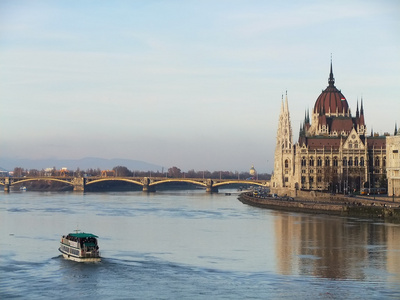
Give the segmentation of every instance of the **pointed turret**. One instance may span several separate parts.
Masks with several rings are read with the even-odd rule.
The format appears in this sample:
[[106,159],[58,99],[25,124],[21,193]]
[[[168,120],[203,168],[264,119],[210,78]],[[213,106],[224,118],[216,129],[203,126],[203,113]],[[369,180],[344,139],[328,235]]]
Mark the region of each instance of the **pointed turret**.
[[397,123],[395,123],[395,126],[394,135],[397,135],[398,134]]
[[361,98],[361,106],[360,115],[364,115],[363,104],[363,98]]
[[335,82],[333,74],[332,62],[332,58],[331,58],[330,73],[328,81],[329,85],[329,86],[333,86]]
[[357,98],[357,103],[356,116],[357,120],[359,117],[359,109],[358,100]]
[[286,90],[285,104],[285,111],[289,111],[288,106],[288,101],[287,92]]

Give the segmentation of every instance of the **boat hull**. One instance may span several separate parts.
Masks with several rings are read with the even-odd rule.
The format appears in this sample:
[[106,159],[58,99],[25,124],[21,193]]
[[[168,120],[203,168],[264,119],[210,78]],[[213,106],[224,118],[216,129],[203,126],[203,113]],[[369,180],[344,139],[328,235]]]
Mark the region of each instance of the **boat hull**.
[[74,254],[64,252],[60,247],[59,250],[62,254],[64,258],[70,260],[78,262],[99,262],[101,261],[101,257],[85,257],[73,255]]

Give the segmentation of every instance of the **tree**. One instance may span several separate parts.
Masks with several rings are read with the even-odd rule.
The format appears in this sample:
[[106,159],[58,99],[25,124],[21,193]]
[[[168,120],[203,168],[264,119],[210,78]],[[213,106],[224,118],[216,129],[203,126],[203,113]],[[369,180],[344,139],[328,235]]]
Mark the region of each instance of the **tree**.
[[13,172],[13,176],[16,177],[21,177],[23,175],[24,171],[24,169],[20,167],[15,167]]
[[183,175],[181,175],[181,170],[178,168],[174,166],[174,167],[168,169],[168,177],[173,178],[179,178]]
[[117,177],[127,177],[132,176],[132,173],[127,167],[123,166],[117,166],[112,169],[115,171]]

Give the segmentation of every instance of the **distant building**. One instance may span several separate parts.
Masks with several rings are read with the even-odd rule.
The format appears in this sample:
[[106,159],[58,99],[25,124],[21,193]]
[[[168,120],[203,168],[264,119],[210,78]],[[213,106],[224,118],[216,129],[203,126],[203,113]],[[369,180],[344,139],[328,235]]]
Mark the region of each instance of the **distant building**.
[[254,177],[256,176],[256,171],[253,165],[252,166],[249,171],[249,174]]
[[355,115],[352,115],[348,102],[342,92],[336,88],[331,62],[327,88],[320,94],[316,101],[310,118],[309,111],[305,113],[304,122],[300,125],[299,138],[297,143],[293,145],[291,125],[287,94],[285,101],[282,96],[282,103],[277,132],[274,166],[274,173],[271,179],[271,187],[274,192],[302,189],[307,190],[316,190],[346,193],[366,187],[386,187],[386,136],[380,136],[375,134],[367,135],[364,113],[363,102],[361,98],[360,107],[358,101]]
[[400,147],[400,131],[398,131],[396,136],[390,136],[386,138],[387,167],[388,191],[388,196],[393,196],[393,194],[396,196],[400,196],[400,153],[399,155]]

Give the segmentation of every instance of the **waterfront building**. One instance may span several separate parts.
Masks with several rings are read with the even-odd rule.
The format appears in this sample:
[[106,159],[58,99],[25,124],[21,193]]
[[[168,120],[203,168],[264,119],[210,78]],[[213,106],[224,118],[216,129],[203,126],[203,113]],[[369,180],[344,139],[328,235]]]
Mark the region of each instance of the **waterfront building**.
[[396,127],[395,134],[397,135],[387,137],[386,142],[387,164],[387,168],[388,190],[388,196],[400,196],[400,153],[399,155],[400,147],[400,131],[397,131]]
[[311,115],[306,111],[304,121],[300,126],[298,142],[294,145],[292,139],[292,132],[287,93],[286,99],[282,101],[277,133],[274,166],[274,173],[271,180],[271,187],[274,192],[281,193],[302,189],[307,190],[329,191],[337,193],[347,193],[364,188],[386,188],[386,134],[381,136],[372,132],[368,135],[365,120],[363,99],[357,103],[356,114],[352,114],[346,98],[340,90],[336,88],[331,61],[327,88],[317,97]]

